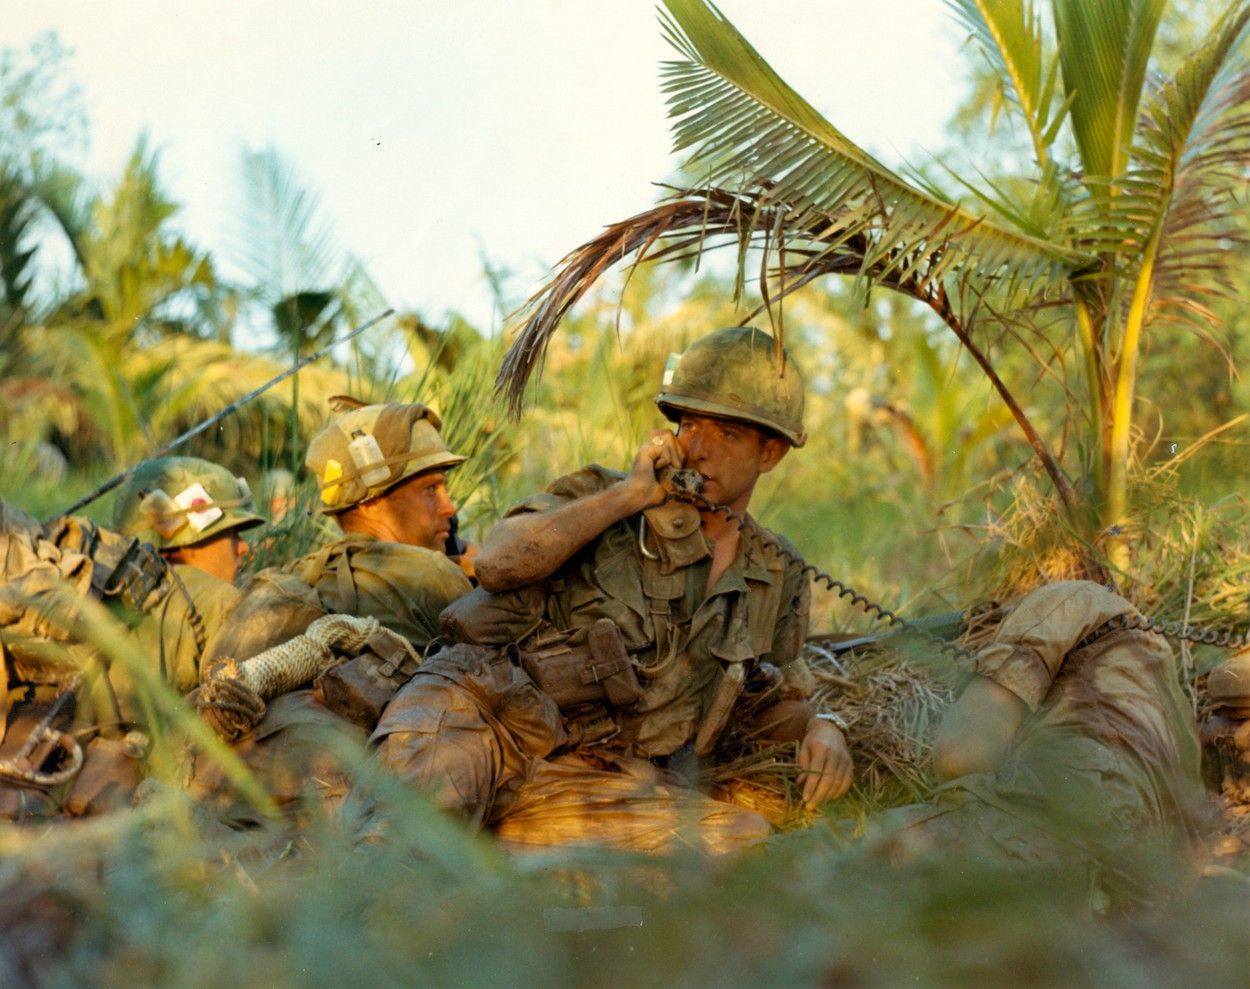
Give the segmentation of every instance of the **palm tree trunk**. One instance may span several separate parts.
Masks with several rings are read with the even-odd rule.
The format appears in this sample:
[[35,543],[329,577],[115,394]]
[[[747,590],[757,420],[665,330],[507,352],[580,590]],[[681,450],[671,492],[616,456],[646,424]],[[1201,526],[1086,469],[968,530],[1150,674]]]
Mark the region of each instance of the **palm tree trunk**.
[[1152,284],[1154,267],[1162,226],[1157,224],[1146,247],[1127,317],[1121,351],[1118,357],[1118,369],[1111,415],[1110,467],[1105,500],[1106,509],[1104,518],[1108,557],[1115,568],[1124,574],[1132,561],[1126,531],[1128,510],[1127,498],[1132,416],[1138,353]]

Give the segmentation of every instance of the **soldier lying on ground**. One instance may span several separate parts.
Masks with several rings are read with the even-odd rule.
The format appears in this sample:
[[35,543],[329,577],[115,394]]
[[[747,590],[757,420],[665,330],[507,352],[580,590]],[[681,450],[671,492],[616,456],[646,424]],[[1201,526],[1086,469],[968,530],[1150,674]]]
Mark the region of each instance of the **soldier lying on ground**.
[[889,847],[909,854],[956,845],[1010,861],[1047,867],[1089,869],[1102,892],[1120,900],[1140,896],[1141,862],[1160,868],[1166,856],[1185,853],[1196,833],[1202,803],[1198,742],[1193,714],[1180,686],[1171,649],[1162,637],[1139,630],[1102,628],[1114,618],[1136,613],[1127,599],[1088,581],[1061,581],[1033,590],[1010,607],[992,642],[976,655],[976,674],[941,723],[932,749],[935,770],[944,783],[929,802],[884,815]]
[[[58,787],[22,786],[20,779],[0,792],[1,815],[19,818],[57,813],[58,806],[76,815],[124,804],[138,778],[144,743],[127,730],[142,724],[144,713],[133,677],[126,669],[105,666],[88,644],[74,642],[67,630],[73,601],[90,596],[103,601],[130,630],[137,647],[173,688],[184,693],[196,686],[209,638],[221,629],[239,597],[230,582],[239,557],[237,532],[262,521],[251,512],[246,487],[223,468],[195,458],[167,458],[144,465],[118,494],[115,519],[122,533],[105,530],[82,518],[65,518],[35,532],[0,532],[0,559],[5,580],[0,588],[0,628],[5,652],[7,731],[0,756],[11,760],[55,701],[85,668],[81,687],[62,706],[54,728],[65,731],[76,724],[78,740],[85,742],[85,763],[71,783]],[[55,747],[44,746],[20,761],[36,778],[43,762],[57,758]],[[65,649],[79,657],[67,664]]]
[[811,715],[800,651],[807,629],[809,587],[798,563],[776,551],[782,538],[670,499],[660,477],[668,468],[691,468],[702,476],[706,498],[744,513],[759,476],[773,468],[791,447],[803,445],[803,386],[797,367],[788,358],[778,367],[773,338],[749,327],[715,331],[692,345],[666,376],[656,403],[679,431],[657,431],[643,444],[628,475],[591,466],[554,482],[546,493],[518,504],[489,536],[476,564],[482,586],[443,613],[443,627],[455,644],[428,660],[389,705],[374,735],[380,761],[410,784],[434,792],[442,805],[519,847],[585,842],[633,850],[665,850],[684,840],[717,852],[758,841],[770,833],[768,822],[754,813],[702,797],[686,784],[698,759],[708,758],[747,683],[775,674],[777,703],[760,717],[778,740],[799,740],[805,799],[812,806],[841,795],[850,785],[852,769],[844,738],[836,725]]
[[[382,708],[410,674],[438,634],[438,614],[471,587],[466,572],[443,553],[455,506],[446,492],[446,472],[466,459],[450,451],[437,431],[441,423],[435,412],[420,404],[365,405],[345,398],[332,422],[310,442],[305,465],[321,485],[321,508],[341,527],[344,537],[280,569],[259,573],[246,588],[229,630],[209,645],[210,663],[228,657],[239,664],[300,635],[320,615],[339,614],[373,619],[407,643],[408,649],[377,638],[357,656],[326,670],[313,687],[252,700],[250,718],[217,719],[212,711],[216,689],[208,684],[199,694],[200,706],[282,803],[295,799],[310,780],[323,781],[321,796],[334,801],[346,791],[346,776],[319,757],[324,730],[337,729],[362,742],[376,724]],[[197,761],[192,791],[201,798],[229,796],[220,768],[202,756]],[[232,666],[209,675],[237,680],[240,672]],[[233,686],[225,695],[237,701]]]

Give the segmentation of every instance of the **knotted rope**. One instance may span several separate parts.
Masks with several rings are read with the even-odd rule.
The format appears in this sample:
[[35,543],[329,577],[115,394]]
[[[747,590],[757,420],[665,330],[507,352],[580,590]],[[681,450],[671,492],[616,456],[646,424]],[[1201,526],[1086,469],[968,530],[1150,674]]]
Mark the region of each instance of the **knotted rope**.
[[242,662],[226,657],[215,663],[196,695],[197,708],[219,736],[228,741],[235,741],[253,729],[265,715],[266,701],[311,681],[338,661],[335,652],[356,653],[380,632],[379,622],[375,618],[332,614],[314,620],[303,633]]

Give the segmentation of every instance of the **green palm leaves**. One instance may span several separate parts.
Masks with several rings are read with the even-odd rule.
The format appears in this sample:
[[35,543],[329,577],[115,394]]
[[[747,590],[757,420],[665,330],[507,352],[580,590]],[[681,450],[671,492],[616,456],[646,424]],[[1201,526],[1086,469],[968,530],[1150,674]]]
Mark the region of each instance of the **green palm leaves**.
[[853,236],[864,235],[863,268],[934,283],[955,269],[989,279],[1047,281],[1065,266],[1082,262],[1078,253],[967,211],[960,205],[910,185],[850,141],[779,78],[748,42],[706,0],[667,0],[661,19],[667,38],[685,59],[665,64],[662,70],[674,129],[676,150],[692,150],[688,166],[700,173],[706,183],[757,196],[759,204],[785,206],[788,223],[803,227],[821,224],[821,249],[836,252]]
[[[740,289],[749,246],[762,247],[761,294],[765,301],[827,273],[848,274],[921,299],[948,323],[996,386],[1067,502],[1072,489],[1066,473],[1084,473],[1096,524],[1110,534],[1113,560],[1122,567],[1128,559],[1113,543],[1126,522],[1138,353],[1150,328],[1178,318],[1199,326],[1210,318],[1209,301],[1221,291],[1243,230],[1233,199],[1250,165],[1250,77],[1241,50],[1250,16],[1250,0],[1234,0],[1198,46],[1168,78],[1151,59],[1166,0],[946,0],[995,73],[1004,104],[1027,132],[1034,166],[1030,172],[973,182],[957,175],[965,200],[904,179],[854,144],[784,82],[709,0],[664,0],[661,27],[680,58],[661,67],[677,149],[703,187],[619,224],[570,255],[523,312],[525,319],[499,378],[516,402],[558,320],[608,265],[630,254],[661,258],[701,253],[727,238],[738,241]],[[1056,354],[1074,349],[1085,368],[1086,406],[1068,404],[1069,426],[1087,432],[1079,462],[1063,473],[977,342],[995,325],[1044,335]]]

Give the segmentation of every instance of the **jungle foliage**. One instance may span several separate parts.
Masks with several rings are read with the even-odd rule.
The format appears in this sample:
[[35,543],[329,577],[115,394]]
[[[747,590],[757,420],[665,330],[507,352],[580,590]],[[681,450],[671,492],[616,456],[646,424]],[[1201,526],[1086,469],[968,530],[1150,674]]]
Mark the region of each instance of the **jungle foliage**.
[[[666,356],[708,330],[748,319],[782,334],[809,379],[808,442],[761,483],[753,514],[793,539],[809,560],[909,616],[964,607],[1036,579],[1110,561],[1144,611],[1245,629],[1250,622],[1250,515],[1245,500],[1248,393],[1242,378],[1250,321],[1244,209],[1249,83],[1243,59],[1250,3],[950,0],[957,26],[971,39],[970,95],[948,161],[961,160],[968,119],[996,120],[980,170],[888,166],[858,147],[793,90],[708,2],[666,0],[662,24],[678,55],[664,69],[683,164],[677,196],[615,226],[568,257],[503,339],[460,320],[405,313],[270,392],[188,448],[260,483],[272,467],[296,471],[295,512],[255,534],[252,567],[323,540],[313,483],[297,474],[303,445],[325,421],[331,394],[430,403],[444,416],[447,442],[471,458],[451,476],[468,535],[478,539],[511,502],[588,460],[624,468],[646,431],[664,424],[651,402]],[[5,984],[270,985],[414,984],[956,984],[1134,985],[1237,980],[1245,966],[1246,877],[1235,872],[1182,882],[1179,862],[1139,864],[1175,894],[1156,909],[1118,916],[1096,900],[1091,876],[1004,872],[974,857],[901,865],[854,842],[871,813],[914,796],[931,782],[917,762],[951,676],[912,652],[910,667],[877,658],[823,681],[866,712],[893,703],[892,745],[863,758],[870,771],[840,811],[744,860],[711,864],[694,853],[664,862],[573,852],[515,859],[357,765],[396,811],[386,843],[360,845],[349,820],[310,810],[307,830],[228,831],[177,792],[179,750],[197,745],[227,762],[263,818],[266,802],[180,699],[152,686],[157,772],[137,811],[67,829],[0,829],[0,981]],[[0,496],[43,517],[387,305],[362,264],[341,246],[291,164],[270,148],[249,150],[241,164],[239,244],[229,259],[211,256],[182,233],[153,142],[141,138],[123,174],[101,183],[74,168],[88,124],[65,51],[50,39],[0,57]],[[817,595],[813,631],[872,629],[847,603]],[[103,616],[91,634],[122,663],[142,664]],[[527,303],[508,272],[490,272],[503,311]],[[604,272],[630,253],[674,262]],[[1184,652],[1188,681],[1217,657]],[[607,916],[627,925],[584,934],[571,929]],[[701,256],[719,242],[738,254],[726,265]],[[491,382],[502,363],[511,393],[497,398]],[[107,500],[88,511],[107,522]]]

